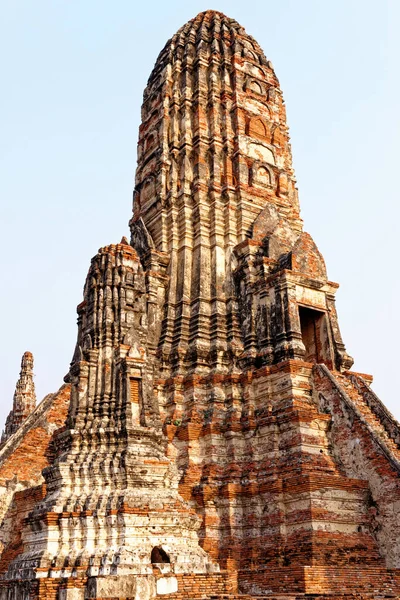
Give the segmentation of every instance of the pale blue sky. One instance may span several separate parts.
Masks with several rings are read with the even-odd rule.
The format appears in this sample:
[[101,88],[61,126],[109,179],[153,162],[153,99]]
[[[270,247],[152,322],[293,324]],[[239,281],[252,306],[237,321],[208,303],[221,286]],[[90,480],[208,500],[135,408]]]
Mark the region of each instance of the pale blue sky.
[[9,411],[22,353],[27,349],[34,353],[38,398],[59,388],[73,353],[76,336],[76,312],[90,260],[100,246],[117,241],[128,233],[142,92],[159,51],[180,26],[201,11],[212,7],[236,19],[256,38],[275,67],[285,96],[305,229],[311,233],[325,257],[330,278],[342,284],[337,296],[340,325],[347,348],[356,360],[354,369],[375,375],[374,389],[399,419],[400,399],[397,383],[400,332],[398,248],[399,215],[398,146],[400,130],[399,102],[400,0],[291,0],[188,2],[151,2],[83,0],[0,0],[1,97],[0,181],[1,197],[1,293],[2,341],[0,349],[0,423]]

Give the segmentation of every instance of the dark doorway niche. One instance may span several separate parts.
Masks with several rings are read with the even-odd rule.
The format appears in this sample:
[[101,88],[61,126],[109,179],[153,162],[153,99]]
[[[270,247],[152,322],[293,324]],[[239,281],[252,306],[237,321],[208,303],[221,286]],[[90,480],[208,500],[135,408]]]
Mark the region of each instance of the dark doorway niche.
[[170,563],[170,558],[166,552],[160,547],[154,547],[151,553],[151,563],[155,564],[159,563],[168,564]]
[[304,361],[308,362],[319,363],[324,363],[329,366],[332,362],[331,357],[330,347],[326,316],[324,312],[301,306],[299,306],[299,311],[302,339],[305,349]]

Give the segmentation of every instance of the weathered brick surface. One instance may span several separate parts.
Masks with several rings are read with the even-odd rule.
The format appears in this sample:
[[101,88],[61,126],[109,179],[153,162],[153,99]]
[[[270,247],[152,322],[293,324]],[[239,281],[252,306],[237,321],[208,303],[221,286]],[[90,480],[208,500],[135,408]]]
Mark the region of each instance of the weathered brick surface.
[[8,513],[3,522],[3,529],[6,522],[8,521],[10,525],[7,539],[0,558],[0,574],[4,574],[7,570],[10,562],[23,552],[24,548],[22,538],[22,531],[25,519],[28,518],[29,514],[36,504],[45,497],[45,487],[43,484],[35,487],[29,487],[25,490],[21,491],[15,493],[11,502]]
[[349,375],[331,374],[319,366],[315,371],[315,380],[318,387],[320,406],[322,410],[329,412],[333,415],[331,431],[329,435],[332,447],[333,454],[346,475],[352,477],[362,477],[368,481],[369,493],[367,501],[368,525],[379,545],[380,551],[389,567],[400,568],[400,454],[399,441],[400,428],[393,418],[387,421],[380,419],[379,414],[373,412],[369,405],[372,392],[363,387],[357,388]]
[[35,410],[36,400],[35,388],[33,378],[33,356],[31,352],[25,352],[21,361],[21,369],[19,378],[17,382],[13,400],[13,407],[7,418],[1,441],[2,446],[10,436],[15,433],[26,418]]
[[37,408],[27,417],[16,431],[5,442],[0,450],[0,514],[1,518],[0,543],[3,550],[0,560],[0,569],[3,573],[11,559],[16,557],[23,549],[22,536],[23,523],[25,518],[41,496],[44,489],[42,485],[37,486],[43,482],[42,471],[49,463],[49,448],[55,432],[64,425],[68,409],[70,389],[69,385],[65,385],[55,394],[47,396]]
[[[400,428],[368,386],[369,379],[347,371],[353,365],[340,334],[334,298],[338,285],[328,280],[324,260],[310,235],[302,230],[283,98],[275,72],[259,46],[236,22],[215,11],[205,11],[177,32],[160,53],[144,93],[130,240],[102,247],[92,260],[78,312],[78,340],[65,387],[46,400],[12,432],[0,453],[0,480],[4,485],[3,540],[7,543],[0,560],[0,600],[81,600],[88,598],[149,600],[168,588],[170,600],[231,599],[375,599],[400,597]],[[68,419],[64,411],[70,396]]]

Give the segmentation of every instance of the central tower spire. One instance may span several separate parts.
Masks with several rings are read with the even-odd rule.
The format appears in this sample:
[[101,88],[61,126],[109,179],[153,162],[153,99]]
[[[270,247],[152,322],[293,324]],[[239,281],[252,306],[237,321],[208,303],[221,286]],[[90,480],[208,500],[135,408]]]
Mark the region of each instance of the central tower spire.
[[[268,205],[278,220],[284,218],[288,238],[297,239],[301,229],[284,103],[278,80],[271,65],[258,45],[237,22],[218,12],[202,12],[178,31],[160,53],[144,93],[139,140],[133,217],[131,221],[132,245],[142,251],[149,245],[168,256],[170,281],[166,303],[160,345],[161,360],[174,368],[190,365],[200,372],[209,368],[228,369],[230,361],[243,350],[237,318],[233,274],[238,262],[232,250],[242,241],[259,236],[257,218]],[[147,237],[143,243],[143,229]]]

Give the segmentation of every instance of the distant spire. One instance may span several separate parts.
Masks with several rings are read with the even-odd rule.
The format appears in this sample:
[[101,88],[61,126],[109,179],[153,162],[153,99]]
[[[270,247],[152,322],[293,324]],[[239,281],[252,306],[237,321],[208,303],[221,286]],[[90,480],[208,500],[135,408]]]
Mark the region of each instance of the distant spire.
[[13,407],[8,416],[6,421],[5,430],[2,435],[1,443],[4,443],[19,428],[22,423],[33,411],[36,405],[36,398],[35,387],[33,379],[33,357],[32,353],[27,351],[23,355],[21,362],[21,369],[19,378],[17,382],[13,400]]

